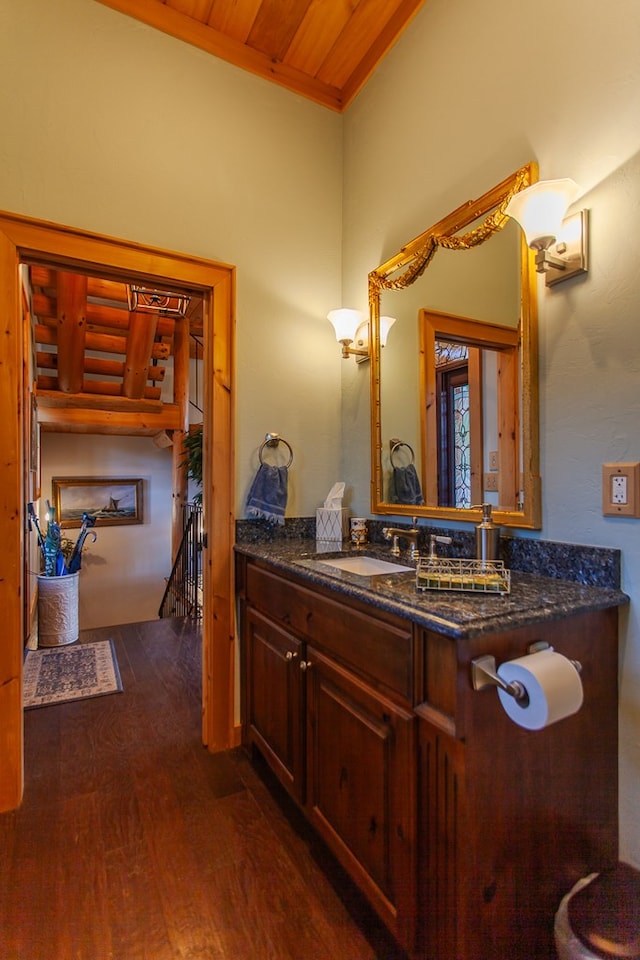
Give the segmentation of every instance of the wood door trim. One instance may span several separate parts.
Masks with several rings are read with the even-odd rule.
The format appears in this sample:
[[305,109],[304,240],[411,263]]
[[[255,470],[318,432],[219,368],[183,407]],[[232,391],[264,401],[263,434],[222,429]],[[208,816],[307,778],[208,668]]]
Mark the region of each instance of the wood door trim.
[[3,612],[7,642],[0,646],[0,812],[18,807],[23,793],[23,722],[21,697],[23,644],[22,561],[24,548],[23,455],[22,422],[23,412],[22,367],[23,357],[19,267],[22,262],[36,263],[117,277],[124,274],[148,281],[169,280],[198,289],[205,301],[205,382],[209,386],[205,398],[204,471],[204,527],[210,547],[205,556],[203,583],[208,609],[203,619],[203,739],[211,751],[224,749],[233,743],[234,631],[232,549],[234,540],[233,467],[233,387],[235,267],[228,265],[0,211],[0,316],[3,324],[0,342],[0,396],[3,413],[0,423],[0,485],[2,505],[0,512],[0,608]]

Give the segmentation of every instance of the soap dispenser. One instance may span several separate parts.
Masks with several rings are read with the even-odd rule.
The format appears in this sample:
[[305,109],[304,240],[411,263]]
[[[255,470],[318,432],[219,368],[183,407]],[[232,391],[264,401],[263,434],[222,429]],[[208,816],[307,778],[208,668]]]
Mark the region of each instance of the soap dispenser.
[[478,560],[484,562],[497,560],[498,555],[499,528],[494,523],[492,519],[492,506],[488,503],[484,503],[480,506],[483,512],[482,521],[476,525],[475,531],[476,535],[476,556]]

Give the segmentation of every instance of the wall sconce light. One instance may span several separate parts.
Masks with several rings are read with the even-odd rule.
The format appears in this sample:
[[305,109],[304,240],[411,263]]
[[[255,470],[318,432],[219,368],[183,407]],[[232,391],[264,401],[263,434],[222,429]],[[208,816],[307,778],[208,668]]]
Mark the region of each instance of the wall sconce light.
[[[327,317],[334,327],[337,341],[342,344],[342,357],[355,356],[357,364],[370,359],[369,338],[369,321],[360,311],[348,308],[341,308],[329,312]],[[380,346],[385,346],[388,333],[396,318],[380,316]],[[352,347],[353,342],[356,346]]]
[[588,267],[588,213],[586,209],[565,219],[566,210],[580,193],[578,185],[571,178],[537,182],[516,194],[510,201],[505,210],[506,214],[516,220],[524,231],[528,246],[535,251],[536,271],[545,274],[546,285],[550,286],[587,271]]

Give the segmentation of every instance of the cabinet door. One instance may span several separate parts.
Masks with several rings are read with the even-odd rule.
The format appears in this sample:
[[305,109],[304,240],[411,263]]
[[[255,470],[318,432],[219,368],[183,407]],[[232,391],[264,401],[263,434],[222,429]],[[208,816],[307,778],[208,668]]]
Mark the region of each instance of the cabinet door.
[[468,937],[463,923],[464,911],[461,906],[464,900],[465,873],[461,859],[461,844],[467,847],[473,842],[465,820],[465,786],[464,745],[428,722],[419,720],[419,807],[418,836],[420,857],[419,895],[421,956],[458,958],[458,960],[485,959],[492,954],[486,943],[478,948],[476,930]]
[[245,740],[256,745],[282,783],[297,800],[302,801],[304,781],[303,773],[304,719],[302,713],[302,672],[299,667],[303,645],[293,636],[271,622],[249,607],[246,611],[244,681],[246,701],[244,708],[245,718]]
[[310,820],[372,903],[381,917],[406,949],[413,950],[416,887],[415,830],[415,728],[413,716],[389,701],[309,645],[306,659],[307,697],[307,809]]

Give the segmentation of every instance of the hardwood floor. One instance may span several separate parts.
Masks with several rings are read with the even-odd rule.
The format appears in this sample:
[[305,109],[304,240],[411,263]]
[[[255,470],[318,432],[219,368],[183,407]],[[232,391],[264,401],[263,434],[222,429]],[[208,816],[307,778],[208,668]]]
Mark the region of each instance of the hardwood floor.
[[5,960],[242,960],[402,960],[403,954],[276,784],[257,773],[241,750],[213,756],[202,747],[200,737],[200,636],[186,620],[165,620],[83,632],[82,641],[114,638],[124,690],[121,694],[29,710],[25,712],[26,790],[21,809],[0,816],[0,959]]

